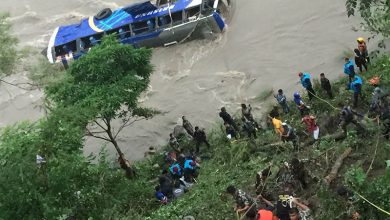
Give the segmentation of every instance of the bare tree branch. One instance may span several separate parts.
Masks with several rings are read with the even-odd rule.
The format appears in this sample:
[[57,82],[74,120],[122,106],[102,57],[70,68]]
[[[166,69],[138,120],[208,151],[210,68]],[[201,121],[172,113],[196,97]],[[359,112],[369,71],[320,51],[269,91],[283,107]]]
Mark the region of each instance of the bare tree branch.
[[110,139],[103,137],[93,134],[93,132],[91,132],[88,128],[87,131],[87,135],[88,135],[95,138],[107,141],[108,142],[112,142]]
[[114,136],[115,139],[124,128],[129,126],[138,121],[140,121],[146,119],[145,117],[137,118],[131,121],[130,118],[132,118],[132,116],[129,116],[128,119],[125,120],[125,121],[120,127]]
[[[93,121],[102,129],[106,132],[107,132],[108,128],[105,128],[96,120]],[[102,120],[104,121],[103,118]],[[106,123],[106,125],[107,125],[107,124]]]

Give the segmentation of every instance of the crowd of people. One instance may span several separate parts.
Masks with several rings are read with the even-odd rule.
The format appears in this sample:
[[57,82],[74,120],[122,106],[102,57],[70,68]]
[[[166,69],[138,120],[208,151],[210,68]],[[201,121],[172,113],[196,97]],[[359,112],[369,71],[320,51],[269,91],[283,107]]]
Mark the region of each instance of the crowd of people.
[[[257,196],[253,197],[232,185],[227,187],[226,191],[234,197],[235,201],[235,211],[249,219],[268,220],[307,220],[312,219],[310,209],[306,201],[303,202],[293,196],[294,189],[302,188],[304,189],[308,187],[307,172],[304,168],[303,162],[294,157],[290,163],[285,163],[278,175],[282,181],[281,189],[281,193],[269,193],[265,184],[266,180],[269,176],[268,168],[258,174],[257,188],[256,192]],[[361,97],[363,82],[362,77],[357,74],[356,66],[361,73],[368,70],[369,59],[366,44],[363,38],[357,38],[358,48],[354,50],[355,54],[355,62],[349,58],[345,57],[344,72],[348,78],[348,84],[346,89],[353,91],[352,100],[352,107],[348,105],[344,105],[340,106],[339,125],[342,131],[342,139],[347,135],[347,126],[351,123],[355,125],[359,132],[365,129],[359,118],[366,117],[358,112],[359,104],[359,98]],[[387,139],[390,135],[390,121],[389,117],[390,107],[387,98],[388,94],[379,86],[379,81],[378,77],[374,77],[369,82],[373,89],[369,112],[369,116],[374,119],[380,119],[385,128],[383,134]],[[320,138],[320,127],[317,123],[315,115],[311,114],[311,107],[304,102],[300,93],[296,91],[293,95],[293,102],[299,111],[301,117],[301,121],[306,127],[308,136],[311,136],[309,144],[315,143]],[[280,137],[283,142],[291,142],[295,150],[300,146],[300,138],[293,126],[287,123],[282,121],[277,107],[273,108],[268,116],[272,124],[276,134]],[[309,102],[317,98],[328,103],[325,99],[334,99],[331,82],[326,77],[324,73],[320,73],[320,87],[326,95],[326,97],[319,97],[313,87],[312,78],[311,74],[306,72],[299,72],[298,75],[302,87],[306,90]],[[282,111],[285,115],[291,114],[288,99],[281,88],[274,96]],[[359,213],[355,211],[351,213],[351,219],[360,219]],[[243,109],[242,116],[248,119],[248,121],[253,121],[253,116],[245,117]],[[234,133],[239,133],[236,131],[225,130],[227,134]],[[225,124],[233,120],[224,117]],[[276,202],[270,202],[269,198],[276,198]],[[257,190],[259,185],[262,190]]]
[[[266,181],[270,174],[269,168],[260,173],[256,182],[257,196],[253,197],[232,185],[227,187],[227,193],[233,195],[236,204],[234,210],[249,219],[268,220],[307,220],[311,219],[307,201],[303,201],[293,196],[294,189],[301,188],[308,188],[307,175],[302,162],[294,157],[289,163],[285,163],[278,175],[281,182],[281,191],[278,195],[267,192]],[[188,190],[190,186],[196,182],[200,166],[198,162],[198,156],[200,152],[200,147],[203,143],[208,148],[212,147],[207,138],[205,131],[197,126],[193,127],[187,118],[182,116],[182,127],[185,131],[185,135],[189,137],[195,147],[185,152],[177,138],[184,133],[175,130],[170,134],[169,145],[173,150],[166,155],[166,165],[159,179],[159,184],[156,188],[156,197],[162,204],[166,204],[173,199],[178,197]],[[363,81],[357,72],[356,67],[363,73],[368,70],[369,59],[366,44],[363,38],[357,38],[358,46],[355,50],[355,61],[345,57],[344,72],[348,78],[346,89],[353,91],[352,100],[352,107],[347,104],[340,106],[339,125],[345,138],[347,131],[347,126],[351,123],[355,125],[358,131],[365,129],[357,117],[364,117],[357,110],[362,91]],[[225,107],[220,108],[219,116],[223,121],[226,137],[233,143],[237,140],[245,137],[256,140],[258,131],[262,130],[252,113],[252,108],[250,104],[241,104],[241,115],[240,120],[235,120]],[[369,81],[373,88],[372,98],[369,110],[374,119],[380,119],[385,128],[384,134],[385,138],[390,138],[390,107],[386,99],[387,95],[379,85],[379,79],[375,78]],[[306,135],[310,140],[307,144],[312,144],[320,139],[320,127],[317,123],[317,117],[311,113],[311,108],[303,99],[299,92],[294,92],[292,100],[300,115],[302,124],[306,126]],[[299,149],[301,138],[292,125],[281,119],[278,106],[274,106],[268,117],[276,133],[283,142],[291,142],[294,150]],[[312,81],[312,75],[307,72],[299,72],[298,76],[302,87],[306,90],[309,104],[314,99],[334,99],[334,94],[331,83],[324,73],[319,73],[320,87],[327,96],[321,98],[315,90]],[[291,107],[283,90],[279,89],[274,96],[284,115],[291,114]],[[276,196],[276,202],[269,201]],[[356,212],[353,216],[359,216]],[[360,217],[352,217],[357,220]],[[292,179],[297,181],[288,181]]]
[[[210,148],[211,146],[208,141],[205,131],[197,126],[193,127],[190,121],[184,116],[182,116],[182,125],[175,127],[174,132],[169,134],[169,142],[170,150],[165,154],[162,174],[159,178],[159,183],[155,188],[155,195],[157,199],[161,204],[165,205],[184,194],[194,184],[199,173],[200,166],[199,162],[200,160],[198,156],[200,151],[200,148],[203,144]],[[195,145],[195,148],[185,149],[184,147],[178,139],[183,139],[188,140],[188,136],[192,145]]]

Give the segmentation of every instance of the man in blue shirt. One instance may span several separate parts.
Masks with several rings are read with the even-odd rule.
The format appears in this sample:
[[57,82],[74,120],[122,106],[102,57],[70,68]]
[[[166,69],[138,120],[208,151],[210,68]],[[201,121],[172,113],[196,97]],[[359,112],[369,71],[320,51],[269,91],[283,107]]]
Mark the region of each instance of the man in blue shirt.
[[347,76],[348,74],[349,80],[351,83],[354,78],[355,74],[354,65],[353,61],[346,57],[344,60],[345,60],[344,68],[344,72]]
[[306,90],[308,93],[309,100],[313,100],[312,99],[315,95],[310,78],[310,74],[309,73],[305,73],[299,72],[300,81],[302,85]]
[[349,84],[348,89],[352,90],[354,91],[353,98],[353,107],[356,108],[358,104],[358,98],[361,94],[362,84],[363,82],[361,77],[357,75],[355,75],[353,81]]

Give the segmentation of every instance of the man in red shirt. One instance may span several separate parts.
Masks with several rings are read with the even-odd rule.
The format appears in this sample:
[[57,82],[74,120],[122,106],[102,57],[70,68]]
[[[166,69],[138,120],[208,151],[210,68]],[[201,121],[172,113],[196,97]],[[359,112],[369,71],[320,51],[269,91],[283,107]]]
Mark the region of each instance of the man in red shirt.
[[317,140],[319,136],[319,128],[317,124],[316,125],[315,117],[313,116],[307,115],[302,118],[302,123],[304,123],[307,127],[308,132],[313,134],[314,140]]

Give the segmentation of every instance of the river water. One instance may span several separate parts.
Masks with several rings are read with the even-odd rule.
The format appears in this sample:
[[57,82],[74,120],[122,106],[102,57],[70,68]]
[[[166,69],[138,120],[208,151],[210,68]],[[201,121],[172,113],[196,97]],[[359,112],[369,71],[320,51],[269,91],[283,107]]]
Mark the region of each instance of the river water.
[[[119,138],[119,142],[128,158],[133,159],[141,159],[149,146],[160,146],[166,144],[170,132],[177,123],[181,123],[180,117],[185,114],[192,124],[210,129],[215,122],[220,121],[217,114],[221,106],[226,106],[229,112],[237,112],[241,102],[252,103],[255,115],[260,115],[265,105],[254,101],[255,97],[265,90],[283,88],[290,99],[294,90],[301,90],[297,75],[298,71],[310,71],[316,79],[322,71],[332,80],[342,75],[343,53],[355,47],[356,38],[360,36],[367,37],[360,27],[358,18],[347,18],[343,1],[337,0],[235,0],[228,17],[229,21],[226,31],[214,40],[198,40],[169,47],[154,49],[152,62],[155,68],[150,87],[140,101],[145,106],[158,109],[163,113],[149,120],[142,121],[123,131]],[[114,9],[135,1],[71,0],[0,0],[0,11],[10,12],[13,32],[19,38],[21,47],[30,46],[42,49],[46,46],[49,38],[55,27],[66,24],[77,23],[81,18],[93,15],[101,9],[108,7]],[[26,91],[3,84],[0,88],[0,127],[22,120],[35,120],[42,116],[43,112],[39,107],[41,102],[42,92],[38,90]],[[94,139],[86,139],[85,155],[98,152],[102,143]],[[28,69],[22,69],[19,73],[9,78],[10,82],[22,82],[27,80]],[[114,155],[116,150],[110,145],[106,148]],[[374,45],[369,43],[369,47]]]

